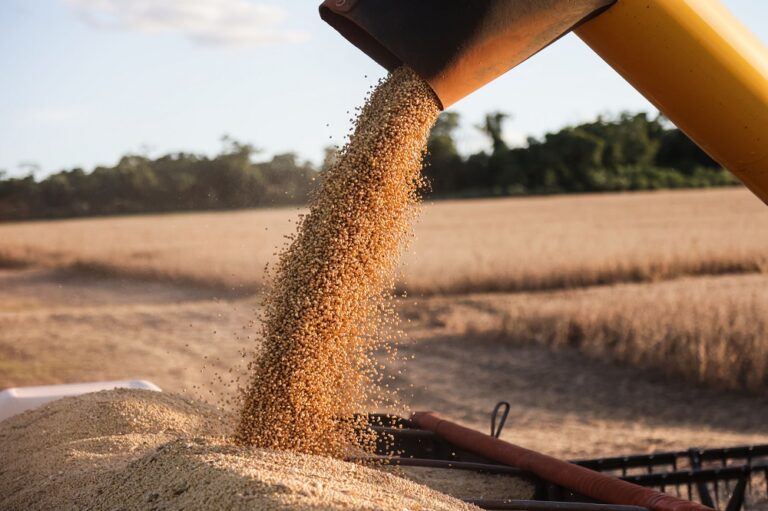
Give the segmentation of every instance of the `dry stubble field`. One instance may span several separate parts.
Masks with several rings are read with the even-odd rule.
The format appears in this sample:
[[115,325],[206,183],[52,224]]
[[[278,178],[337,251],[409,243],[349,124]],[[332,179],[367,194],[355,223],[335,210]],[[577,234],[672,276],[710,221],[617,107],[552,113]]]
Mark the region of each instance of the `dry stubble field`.
[[[573,456],[768,441],[763,425],[768,417],[768,286],[768,209],[744,189],[446,202],[426,205],[404,264],[400,287],[409,294],[398,303],[407,334],[400,353],[416,357],[403,370],[396,363],[389,369],[404,389],[404,403],[413,408],[431,408],[485,430],[487,414],[497,399],[510,400],[514,409],[505,436],[524,445],[565,456]],[[0,224],[0,355],[0,386],[135,377],[149,378],[169,390],[201,393],[216,401],[228,387],[216,378],[242,362],[238,352],[251,340],[263,268],[292,227],[295,209],[271,210]]]

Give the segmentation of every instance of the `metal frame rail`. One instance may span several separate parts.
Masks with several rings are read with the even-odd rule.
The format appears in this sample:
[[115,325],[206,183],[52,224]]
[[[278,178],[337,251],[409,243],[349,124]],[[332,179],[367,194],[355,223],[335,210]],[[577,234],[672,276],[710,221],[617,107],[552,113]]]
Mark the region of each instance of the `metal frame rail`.
[[[571,462],[596,471],[607,473],[632,483],[653,488],[724,511],[735,511],[755,509],[768,509],[768,444],[710,449],[692,449],[643,455],[637,455],[575,460]],[[377,432],[379,439],[377,451],[381,456],[353,459],[393,465],[414,466],[474,471],[523,477],[532,481],[537,486],[533,500],[498,500],[478,499],[466,500],[481,508],[493,510],[544,511],[642,511],[646,508],[606,504],[596,502],[511,466],[499,464],[456,448],[430,431],[419,429],[409,419],[381,414],[370,414],[369,419],[370,428]],[[497,422],[498,405],[492,417],[491,435],[496,436],[500,434],[505,417]]]
[[[759,498],[760,494],[766,502],[764,507],[768,508],[768,444],[709,449],[693,449],[652,454],[603,458],[587,460],[574,460],[576,464],[595,470],[612,474],[635,484],[656,488],[663,492],[673,492],[678,496],[684,495],[690,500],[695,499],[710,507],[735,511]],[[762,494],[755,486],[765,485]]]

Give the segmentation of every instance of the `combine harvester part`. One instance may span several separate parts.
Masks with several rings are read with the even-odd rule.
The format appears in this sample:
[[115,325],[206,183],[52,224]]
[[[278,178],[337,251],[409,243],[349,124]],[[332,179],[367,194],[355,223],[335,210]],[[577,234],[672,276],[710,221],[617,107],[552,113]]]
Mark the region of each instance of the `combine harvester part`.
[[632,505],[656,511],[712,511],[710,507],[687,500],[680,499],[649,488],[636,485],[559,459],[526,449],[443,419],[431,412],[416,412],[411,420],[425,430],[431,431],[453,444],[497,462],[507,464],[533,474],[541,478],[567,488],[582,495],[610,504]]
[[763,201],[768,203],[768,49],[717,0],[459,0],[448,2],[437,0],[326,0],[320,7],[320,16],[365,53],[390,71],[405,63],[433,87],[444,109],[509,70],[572,30],[716,161],[733,173]]
[[384,414],[371,414],[368,418],[370,428],[378,435],[377,456],[350,460],[406,467],[420,467],[444,471],[469,471],[527,480],[536,488],[530,500],[464,498],[482,509],[532,511],[634,511],[658,509],[693,510],[719,509],[724,511],[761,510],[768,499],[768,444],[712,449],[688,449],[682,451],[581,460],[566,462],[499,440],[493,435],[500,430],[493,425],[498,412],[498,405],[491,417],[492,435],[487,435],[442,419],[430,412],[415,413],[411,420]]
[[371,58],[390,71],[404,64],[408,66],[430,85],[445,108],[497,78],[567,33],[584,20],[617,1],[615,0],[456,0],[449,3],[439,0],[326,0],[320,7],[320,16]]

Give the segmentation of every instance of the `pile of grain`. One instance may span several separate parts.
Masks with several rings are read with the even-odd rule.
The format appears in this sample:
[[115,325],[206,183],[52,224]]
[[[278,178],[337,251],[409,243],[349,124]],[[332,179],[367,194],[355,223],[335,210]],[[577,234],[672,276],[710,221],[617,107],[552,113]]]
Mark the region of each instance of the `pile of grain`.
[[233,446],[225,441],[224,421],[213,408],[178,396],[139,390],[116,390],[63,399],[0,422],[0,510],[52,509],[133,510],[164,509],[206,510],[215,509],[371,509],[399,511],[405,509],[463,510],[476,509],[450,497],[398,477],[354,464],[317,456]]
[[392,465],[381,465],[376,468],[420,484],[450,496],[464,500],[482,499],[497,500],[504,500],[533,499],[535,492],[535,485],[529,480],[515,475],[486,473],[472,470]]
[[420,169],[429,131],[439,112],[439,102],[427,84],[407,68],[400,68],[379,84],[359,114],[354,132],[333,166],[327,172],[290,245],[281,254],[265,299],[261,348],[250,367],[251,380],[243,397],[242,412],[236,437],[240,444],[342,457],[354,445],[365,447],[366,440],[357,433],[360,419],[353,418],[369,400],[377,375],[369,354],[382,339],[392,316],[381,312],[387,308],[383,293],[393,287],[393,271],[408,235],[421,178]]

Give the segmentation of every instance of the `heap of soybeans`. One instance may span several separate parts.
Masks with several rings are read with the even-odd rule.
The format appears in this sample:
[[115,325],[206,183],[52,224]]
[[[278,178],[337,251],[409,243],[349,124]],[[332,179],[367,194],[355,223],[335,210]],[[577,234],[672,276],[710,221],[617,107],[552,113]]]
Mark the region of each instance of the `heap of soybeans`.
[[351,447],[364,448],[371,441],[360,434],[362,418],[354,414],[361,411],[376,387],[377,373],[370,352],[382,343],[392,316],[386,313],[386,299],[393,287],[395,267],[408,238],[422,180],[420,172],[428,135],[440,111],[439,101],[427,84],[408,68],[401,67],[379,84],[360,111],[348,142],[341,150],[334,165],[326,171],[310,205],[309,213],[300,219],[296,233],[280,255],[265,297],[260,346],[249,367],[249,381],[244,396],[235,438],[239,443],[258,447],[334,456],[348,454]]

